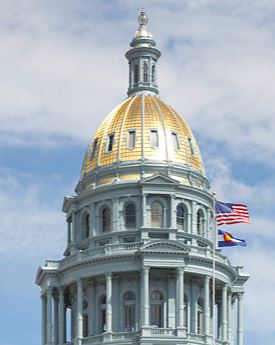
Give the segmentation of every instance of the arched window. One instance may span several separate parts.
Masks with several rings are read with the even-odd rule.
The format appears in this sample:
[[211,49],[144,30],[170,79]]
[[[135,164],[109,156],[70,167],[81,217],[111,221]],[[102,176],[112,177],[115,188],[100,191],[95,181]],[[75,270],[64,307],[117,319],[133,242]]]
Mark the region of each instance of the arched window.
[[153,202],[151,206],[151,226],[154,227],[163,227],[163,206],[158,202]]
[[83,221],[84,231],[84,238],[89,238],[90,234],[90,218],[89,214],[86,214],[84,217],[84,223]]
[[132,202],[125,207],[125,224],[126,228],[135,228],[136,226],[136,208],[134,204]]
[[101,297],[99,301],[99,314],[100,328],[100,332],[102,332],[106,331],[106,297],[105,295]]
[[148,83],[149,79],[149,74],[148,76],[149,72],[148,74],[149,70],[148,63],[144,62],[143,67],[143,81],[144,83]]
[[203,330],[203,301],[200,297],[197,303],[197,332],[198,334],[202,334]]
[[203,214],[202,210],[198,210],[197,213],[197,234],[199,235],[203,235]]
[[110,232],[111,223],[111,219],[110,210],[108,207],[104,207],[102,211],[102,232]]
[[127,331],[134,331],[135,329],[135,325],[136,305],[136,301],[135,294],[131,291],[129,291],[125,293],[123,297],[124,313],[124,330]]
[[140,66],[136,65],[134,67],[134,84],[138,84],[139,80],[139,67]]
[[151,318],[150,323],[152,326],[159,327],[159,328],[163,327],[163,296],[161,292],[157,291],[153,291],[151,295],[150,305],[151,307]]
[[186,230],[186,208],[182,205],[178,205],[177,208],[177,215],[176,219],[177,223],[177,228],[181,230]]
[[155,65],[153,65],[152,68],[151,80],[153,84],[155,81]]

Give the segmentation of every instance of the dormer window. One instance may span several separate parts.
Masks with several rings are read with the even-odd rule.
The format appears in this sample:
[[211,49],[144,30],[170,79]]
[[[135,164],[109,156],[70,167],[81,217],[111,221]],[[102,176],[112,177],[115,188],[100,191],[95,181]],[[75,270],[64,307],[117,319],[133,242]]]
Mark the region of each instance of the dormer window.
[[194,151],[193,147],[192,140],[189,136],[188,139],[190,150],[193,157],[194,155]]
[[150,131],[150,142],[151,148],[156,149],[159,147],[159,142],[158,131],[157,129],[153,129],[151,130]]
[[180,148],[179,140],[178,135],[176,132],[172,132],[171,134],[173,146],[174,150],[179,150]]
[[127,145],[126,145],[128,149],[134,149],[136,144],[136,130],[134,129],[130,129],[129,131],[128,129],[127,138]]
[[112,133],[108,135],[107,148],[107,152],[111,152],[113,150],[114,140],[114,133]]
[[91,156],[90,158],[91,160],[94,159],[97,148],[98,142],[98,138],[96,138],[93,143],[93,146]]

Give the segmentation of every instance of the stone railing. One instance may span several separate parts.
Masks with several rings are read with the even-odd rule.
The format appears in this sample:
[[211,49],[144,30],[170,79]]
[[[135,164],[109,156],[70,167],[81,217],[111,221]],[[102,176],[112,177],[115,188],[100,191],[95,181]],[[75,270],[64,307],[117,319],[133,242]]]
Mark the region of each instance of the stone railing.
[[197,344],[201,343],[204,344],[205,342],[204,343],[205,336],[201,334],[189,333],[187,333],[187,337],[190,341],[191,342],[195,342],[193,343]]
[[176,330],[171,328],[150,328],[149,331],[150,334],[156,336],[175,336],[176,334]]
[[113,333],[112,338],[113,341],[117,341],[125,339],[131,339],[136,338],[139,334],[139,332],[120,332],[116,333]]
[[99,335],[90,336],[88,337],[84,337],[82,341],[82,344],[90,344],[100,342],[104,341],[103,340],[103,334],[99,334]]

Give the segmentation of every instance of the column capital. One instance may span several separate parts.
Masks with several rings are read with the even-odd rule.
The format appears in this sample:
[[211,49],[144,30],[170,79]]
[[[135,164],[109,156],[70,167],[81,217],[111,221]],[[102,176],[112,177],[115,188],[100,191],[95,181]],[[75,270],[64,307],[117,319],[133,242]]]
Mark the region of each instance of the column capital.
[[149,266],[142,266],[142,270],[147,273],[148,272],[149,272],[151,267]]
[[204,281],[207,282],[209,282],[211,278],[209,275],[205,275],[204,277]]
[[243,298],[244,292],[238,292],[237,295],[238,300],[241,300]]
[[181,273],[183,274],[185,270],[185,267],[178,267],[177,270],[178,274],[182,274]]
[[112,277],[112,272],[108,272],[106,273],[105,274],[105,278],[107,279],[111,279]]

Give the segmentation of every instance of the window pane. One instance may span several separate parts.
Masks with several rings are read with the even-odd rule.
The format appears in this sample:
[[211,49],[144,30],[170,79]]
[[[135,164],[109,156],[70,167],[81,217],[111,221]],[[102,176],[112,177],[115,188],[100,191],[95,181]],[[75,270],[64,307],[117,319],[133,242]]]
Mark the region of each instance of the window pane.
[[158,131],[156,130],[151,130],[150,133],[150,143],[152,148],[154,148],[154,149],[159,147]]
[[127,146],[129,149],[133,149],[135,147],[136,139],[136,131],[134,130],[129,130],[128,135],[128,141]]
[[161,204],[157,202],[154,202],[151,207],[151,226],[156,227],[163,227],[163,209]]
[[182,229],[183,230],[185,226],[185,211],[183,206],[179,205],[177,208],[177,227],[178,229]]
[[125,225],[127,228],[131,228],[136,226],[136,210],[135,205],[131,204],[128,204],[125,209]]
[[155,81],[155,67],[153,64],[152,69],[152,74],[151,79],[153,84]]
[[178,137],[177,133],[173,132],[171,133],[172,135],[172,141],[174,150],[178,150],[180,149]]
[[90,234],[90,219],[89,215],[86,215],[85,220],[84,226],[85,228],[85,237],[88,238]]
[[104,208],[102,212],[102,230],[103,232],[110,231],[110,225],[111,221],[110,216],[110,212],[109,208]]

